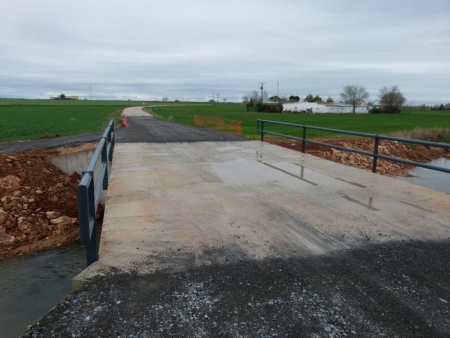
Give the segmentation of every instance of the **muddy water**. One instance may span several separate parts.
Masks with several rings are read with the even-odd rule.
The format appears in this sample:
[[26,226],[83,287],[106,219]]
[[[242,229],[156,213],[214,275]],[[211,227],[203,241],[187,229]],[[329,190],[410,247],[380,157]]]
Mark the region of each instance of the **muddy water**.
[[0,260],[0,337],[18,337],[27,329],[27,325],[34,323],[71,292],[71,281],[73,277],[85,268],[85,253],[82,247],[74,245],[50,250],[33,255],[10,259]]
[[[418,167],[413,170],[409,173],[414,177],[405,177],[400,179],[419,185],[427,187],[450,194],[450,174],[448,173],[440,172],[423,168]],[[440,158],[429,163],[429,164],[441,167],[450,168],[450,159]]]

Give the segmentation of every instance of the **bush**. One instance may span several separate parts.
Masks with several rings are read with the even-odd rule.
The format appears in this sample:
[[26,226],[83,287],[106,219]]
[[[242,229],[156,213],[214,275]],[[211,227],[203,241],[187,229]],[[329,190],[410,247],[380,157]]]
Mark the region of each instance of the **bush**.
[[384,113],[383,109],[382,109],[378,107],[375,107],[370,110],[370,114],[382,114]]
[[390,109],[384,109],[380,107],[375,107],[370,110],[371,115],[372,114],[400,114],[401,112],[401,111],[398,107],[394,107]]
[[275,113],[282,113],[283,111],[283,105],[280,103],[275,104],[257,103],[256,105],[256,109],[258,112]]

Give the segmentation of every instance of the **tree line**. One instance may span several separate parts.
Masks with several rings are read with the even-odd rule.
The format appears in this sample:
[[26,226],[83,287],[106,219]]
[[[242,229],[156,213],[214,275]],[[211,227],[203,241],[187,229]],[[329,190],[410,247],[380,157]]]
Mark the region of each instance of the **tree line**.
[[[247,104],[247,110],[262,112],[282,112],[282,104],[289,102],[298,102],[302,99],[296,95],[292,95],[288,97],[271,96],[265,91],[259,92],[255,90],[248,95],[242,97],[243,103]],[[383,86],[380,90],[378,95],[379,105],[376,106],[371,103],[367,104],[371,107],[371,113],[382,114],[380,113],[392,114],[396,114],[400,113],[402,108],[406,101],[406,99],[398,86],[395,85],[390,87]],[[364,86],[358,85],[346,85],[340,94],[341,102],[352,105],[354,114],[357,106],[365,104],[369,95]],[[305,102],[321,102],[332,103],[335,101],[329,96],[325,101],[318,95],[309,94],[302,100]]]

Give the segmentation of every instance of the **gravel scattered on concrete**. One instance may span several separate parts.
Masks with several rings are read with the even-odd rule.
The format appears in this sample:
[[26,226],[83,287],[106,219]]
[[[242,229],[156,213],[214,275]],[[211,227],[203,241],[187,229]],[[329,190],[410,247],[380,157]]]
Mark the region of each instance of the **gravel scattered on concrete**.
[[23,337],[111,337],[203,337],[207,336],[240,337],[254,336],[261,337],[365,337],[369,336],[390,337],[444,337],[450,334],[450,240],[440,242],[405,241],[367,246],[328,255],[286,259],[267,259],[259,261],[245,261],[227,265],[213,265],[176,273],[160,271],[154,274],[140,275],[111,273],[97,277],[82,289],[68,297],[25,333]]

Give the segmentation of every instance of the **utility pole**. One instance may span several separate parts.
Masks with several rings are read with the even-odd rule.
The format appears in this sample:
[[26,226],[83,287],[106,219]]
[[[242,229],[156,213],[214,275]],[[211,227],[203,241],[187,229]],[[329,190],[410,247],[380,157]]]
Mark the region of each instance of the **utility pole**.
[[90,85],[90,98],[92,102],[92,88]]
[[266,84],[266,82],[260,82],[261,86],[260,88],[261,92],[261,103],[263,103],[264,98],[263,96],[264,84]]
[[279,97],[279,80],[277,80],[277,97]]

